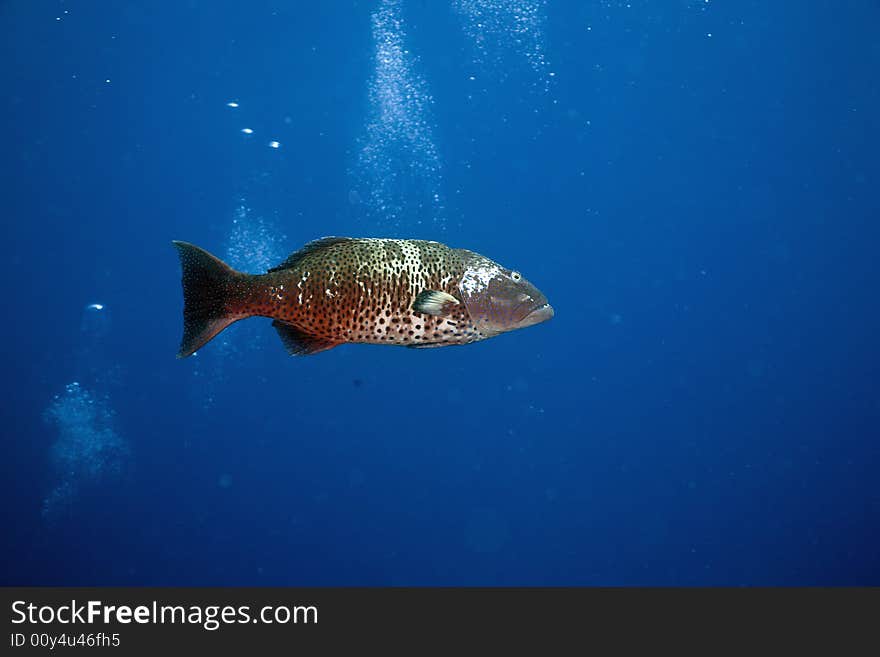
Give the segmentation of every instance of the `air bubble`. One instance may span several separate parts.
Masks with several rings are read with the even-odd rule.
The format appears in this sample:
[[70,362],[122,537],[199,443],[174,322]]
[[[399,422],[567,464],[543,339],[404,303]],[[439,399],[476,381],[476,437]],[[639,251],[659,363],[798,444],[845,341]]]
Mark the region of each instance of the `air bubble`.
[[82,334],[89,340],[105,338],[110,333],[110,314],[104,304],[100,303],[92,303],[85,306],[82,314],[80,327]]
[[130,449],[128,444],[115,430],[115,413],[110,407],[107,399],[92,392],[78,382],[72,382],[66,386],[63,392],[55,397],[44,413],[45,420],[57,429],[57,437],[50,449],[50,459],[56,475],[56,484],[44,499],[42,509],[43,518],[50,522],[63,515],[69,515],[80,490],[84,487],[102,483],[118,478],[124,470],[128,460]]
[[383,222],[399,227],[404,221],[416,223],[427,218],[443,228],[444,217],[440,193],[442,178],[442,165],[434,139],[434,125],[431,110],[433,100],[425,80],[417,71],[418,60],[404,45],[406,34],[399,0],[383,0],[372,16],[372,28],[375,51],[373,76],[369,86],[369,117],[357,167],[359,176],[368,190],[366,206],[370,214]]
[[520,58],[537,77],[536,84],[546,91],[554,74],[547,71],[546,48],[545,44],[546,0],[453,0],[453,8],[460,16],[463,29],[471,43],[474,63],[484,69],[492,70],[494,76],[503,77],[516,68],[511,61],[512,56]]

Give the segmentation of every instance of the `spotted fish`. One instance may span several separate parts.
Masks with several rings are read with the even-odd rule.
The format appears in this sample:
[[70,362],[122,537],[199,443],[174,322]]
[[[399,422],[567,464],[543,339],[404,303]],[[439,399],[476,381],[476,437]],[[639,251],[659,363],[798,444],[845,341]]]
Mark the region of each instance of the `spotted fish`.
[[233,322],[253,316],[270,317],[288,353],[296,355],[315,354],[345,343],[391,344],[419,348],[466,344],[549,320],[555,314],[544,295],[520,274],[470,250],[455,249],[434,241],[363,238],[326,237],[305,245],[267,273],[254,275],[238,272],[199,247],[180,241],[173,242],[178,251],[182,270],[184,330],[178,358],[190,356]]

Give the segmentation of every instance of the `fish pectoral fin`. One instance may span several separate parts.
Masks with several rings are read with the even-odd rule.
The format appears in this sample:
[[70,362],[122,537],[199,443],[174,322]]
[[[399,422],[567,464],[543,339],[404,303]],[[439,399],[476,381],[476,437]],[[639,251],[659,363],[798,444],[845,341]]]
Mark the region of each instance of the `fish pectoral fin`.
[[418,295],[413,304],[413,311],[420,313],[435,316],[447,316],[453,313],[455,307],[459,305],[460,301],[453,296],[445,292],[437,290],[425,290]]
[[289,324],[274,320],[272,325],[277,331],[288,354],[297,356],[314,354],[333,348],[340,343],[306,334],[297,328]]

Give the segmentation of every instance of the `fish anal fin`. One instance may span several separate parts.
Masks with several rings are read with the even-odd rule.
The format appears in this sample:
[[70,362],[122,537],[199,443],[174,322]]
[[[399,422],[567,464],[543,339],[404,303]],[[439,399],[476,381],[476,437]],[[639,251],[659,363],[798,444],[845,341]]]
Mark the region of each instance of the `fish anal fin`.
[[283,262],[276,266],[267,270],[271,272],[292,268],[306,255],[329,247],[334,245],[352,240],[354,238],[344,237],[328,236],[307,243],[303,247],[289,255]]
[[298,356],[314,354],[331,349],[341,343],[310,335],[289,324],[275,320],[271,323],[276,330],[288,354]]
[[460,301],[450,294],[437,290],[424,290],[416,298],[413,304],[413,310],[418,313],[434,316],[442,317],[451,315],[460,303]]

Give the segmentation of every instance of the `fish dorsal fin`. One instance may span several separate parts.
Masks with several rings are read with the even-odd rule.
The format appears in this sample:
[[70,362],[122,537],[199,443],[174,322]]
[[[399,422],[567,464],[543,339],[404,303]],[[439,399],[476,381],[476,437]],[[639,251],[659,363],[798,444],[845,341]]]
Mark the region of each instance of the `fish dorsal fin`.
[[269,269],[268,272],[272,272],[292,268],[302,258],[306,255],[323,249],[333,245],[353,240],[353,238],[343,237],[328,236],[307,243],[300,249],[289,255],[285,261],[278,265]]
[[288,354],[297,356],[314,354],[323,351],[331,349],[339,344],[333,341],[309,335],[303,332],[291,325],[275,320],[272,325],[277,331]]
[[413,309],[415,312],[434,316],[445,316],[450,315],[459,304],[459,300],[453,296],[445,292],[437,290],[425,290],[418,295],[413,304]]

